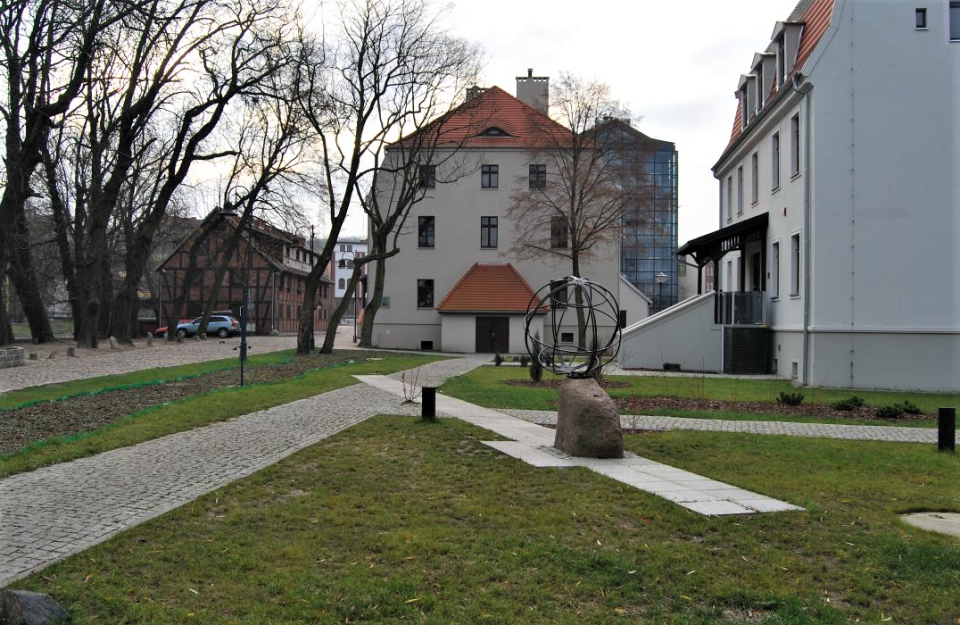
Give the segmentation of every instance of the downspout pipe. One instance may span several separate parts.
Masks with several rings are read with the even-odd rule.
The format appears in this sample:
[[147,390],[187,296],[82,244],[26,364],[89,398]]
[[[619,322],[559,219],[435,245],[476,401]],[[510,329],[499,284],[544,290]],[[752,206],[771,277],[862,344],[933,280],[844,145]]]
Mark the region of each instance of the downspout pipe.
[[794,90],[803,96],[804,118],[804,160],[803,164],[804,190],[804,228],[802,237],[803,263],[803,339],[802,354],[803,364],[801,381],[803,385],[809,385],[811,376],[809,359],[810,343],[810,312],[811,304],[810,279],[811,271],[810,238],[812,217],[811,212],[811,178],[810,174],[811,150],[811,93],[813,85],[805,81],[805,77],[801,72],[796,72],[793,77],[791,85]]

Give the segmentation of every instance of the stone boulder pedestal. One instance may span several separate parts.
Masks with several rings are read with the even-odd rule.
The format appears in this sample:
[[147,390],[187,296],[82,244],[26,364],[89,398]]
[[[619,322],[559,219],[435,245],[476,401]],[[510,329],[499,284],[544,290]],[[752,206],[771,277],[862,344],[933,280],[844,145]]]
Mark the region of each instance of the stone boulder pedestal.
[[614,402],[593,378],[565,380],[561,386],[555,444],[556,448],[572,456],[598,458],[623,458],[623,438],[620,423],[620,415]]

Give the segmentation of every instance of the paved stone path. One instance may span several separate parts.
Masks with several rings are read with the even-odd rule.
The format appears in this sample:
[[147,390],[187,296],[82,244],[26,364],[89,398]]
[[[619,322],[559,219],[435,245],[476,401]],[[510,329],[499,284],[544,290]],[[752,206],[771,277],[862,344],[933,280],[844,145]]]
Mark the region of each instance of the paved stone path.
[[[879,426],[842,425],[773,421],[746,421],[686,418],[655,416],[624,416],[620,419],[623,427],[659,431],[678,429],[712,431],[841,439],[846,440],[866,440],[915,443],[937,443],[937,433],[936,428],[922,428]],[[556,425],[556,412],[506,409],[503,412],[531,422],[546,425]]]
[[[211,425],[74,461],[15,475],[0,482],[0,587],[65,557],[102,542],[114,534],[162,514],[211,491],[268,466],[297,451],[377,414],[419,414],[419,407],[402,405],[403,398],[360,384]],[[480,363],[474,358],[431,363],[420,368],[422,377],[435,382],[465,372]]]
[[[483,441],[489,446],[536,467],[583,467],[636,488],[664,498],[692,511],[709,516],[734,515],[802,510],[797,506],[628,453],[621,459],[598,459],[573,457],[553,448],[555,432],[540,425],[454,398],[437,394],[437,410],[442,414],[458,418],[513,440],[505,441]],[[373,387],[401,396],[404,390],[398,381],[384,376],[356,376],[360,380]]]

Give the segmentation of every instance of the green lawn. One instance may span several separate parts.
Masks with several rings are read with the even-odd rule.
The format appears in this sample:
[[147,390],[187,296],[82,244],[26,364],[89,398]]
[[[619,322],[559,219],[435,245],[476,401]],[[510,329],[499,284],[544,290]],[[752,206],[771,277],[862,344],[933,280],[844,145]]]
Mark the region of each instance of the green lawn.
[[384,417],[365,422],[266,469],[13,585],[51,594],[72,612],[76,623],[200,623],[221,624],[308,623],[559,623],[563,624],[759,622],[781,624],[871,622],[954,624],[960,616],[960,541],[905,526],[896,517],[898,512],[920,509],[960,511],[960,458],[917,445],[845,442],[713,433],[677,432],[626,437],[627,448],[648,457],[807,507],[808,511],[710,519],[584,469],[536,469],[480,444],[496,436],[453,419],[430,425],[416,418]]
[[[142,411],[100,430],[77,436],[47,439],[10,454],[0,455],[0,478],[52,464],[69,461],[239,416],[355,384],[354,375],[387,374],[425,364],[440,359],[432,356],[385,354],[382,361],[366,361],[311,370],[301,375],[281,381],[216,390]],[[184,370],[216,363],[204,363],[171,370],[150,370],[131,375],[143,375],[145,380],[172,379]],[[99,386],[90,381],[92,388],[112,388],[120,386],[116,377],[129,385],[129,376],[111,376],[99,379]],[[51,397],[60,397],[66,394],[59,386],[74,388],[70,384],[44,387]],[[262,355],[260,365],[271,358],[282,361],[282,353]]]
[[[92,394],[105,391],[182,379],[216,371],[239,369],[239,358],[229,358],[176,366],[142,370],[124,374],[103,376],[61,383],[38,386],[8,392],[0,395],[0,410],[7,409],[35,402],[54,400],[82,394]],[[287,363],[294,357],[294,350],[285,350],[248,357],[246,367],[252,367]]]
[[[864,399],[868,405],[875,406],[910,400],[926,412],[935,413],[940,406],[960,406],[960,396],[946,394],[889,392],[840,389],[795,388],[789,382],[780,380],[747,380],[735,378],[700,378],[649,376],[607,376],[607,380],[627,383],[628,387],[607,389],[612,398],[649,397],[667,397],[729,401],[775,403],[780,392],[800,392],[804,394],[804,404],[828,404],[856,395]],[[536,410],[555,410],[558,393],[556,388],[535,388],[503,384],[508,380],[529,380],[527,369],[519,367],[496,367],[484,366],[446,382],[441,390],[446,394],[490,408],[510,408]],[[693,411],[657,409],[657,415],[720,419],[777,420],[819,422],[877,424],[877,421],[842,420],[750,414],[733,411]],[[879,424],[932,427],[935,423],[901,421],[879,422]],[[561,378],[545,372],[544,379]]]

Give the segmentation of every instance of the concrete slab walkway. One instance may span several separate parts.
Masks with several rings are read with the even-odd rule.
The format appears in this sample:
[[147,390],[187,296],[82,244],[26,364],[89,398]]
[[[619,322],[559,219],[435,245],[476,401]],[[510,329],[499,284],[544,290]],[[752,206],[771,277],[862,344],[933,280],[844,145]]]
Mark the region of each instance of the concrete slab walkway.
[[[700,514],[715,516],[803,510],[797,506],[628,453],[622,459],[599,459],[572,457],[554,448],[554,430],[509,415],[502,411],[491,410],[452,397],[437,394],[437,409],[439,413],[463,420],[513,440],[507,441],[484,441],[489,446],[536,467],[584,467],[649,493],[659,496]],[[396,380],[383,376],[355,376],[366,384],[380,390],[402,396],[404,387]]]
[[[621,419],[622,426],[626,428],[656,431],[663,431],[677,429],[794,436],[856,440],[937,444],[937,429],[930,428],[819,424],[776,421],[745,421],[654,416],[635,416],[623,415]],[[546,425],[556,425],[556,412],[545,411],[505,409],[503,412],[531,422]]]

